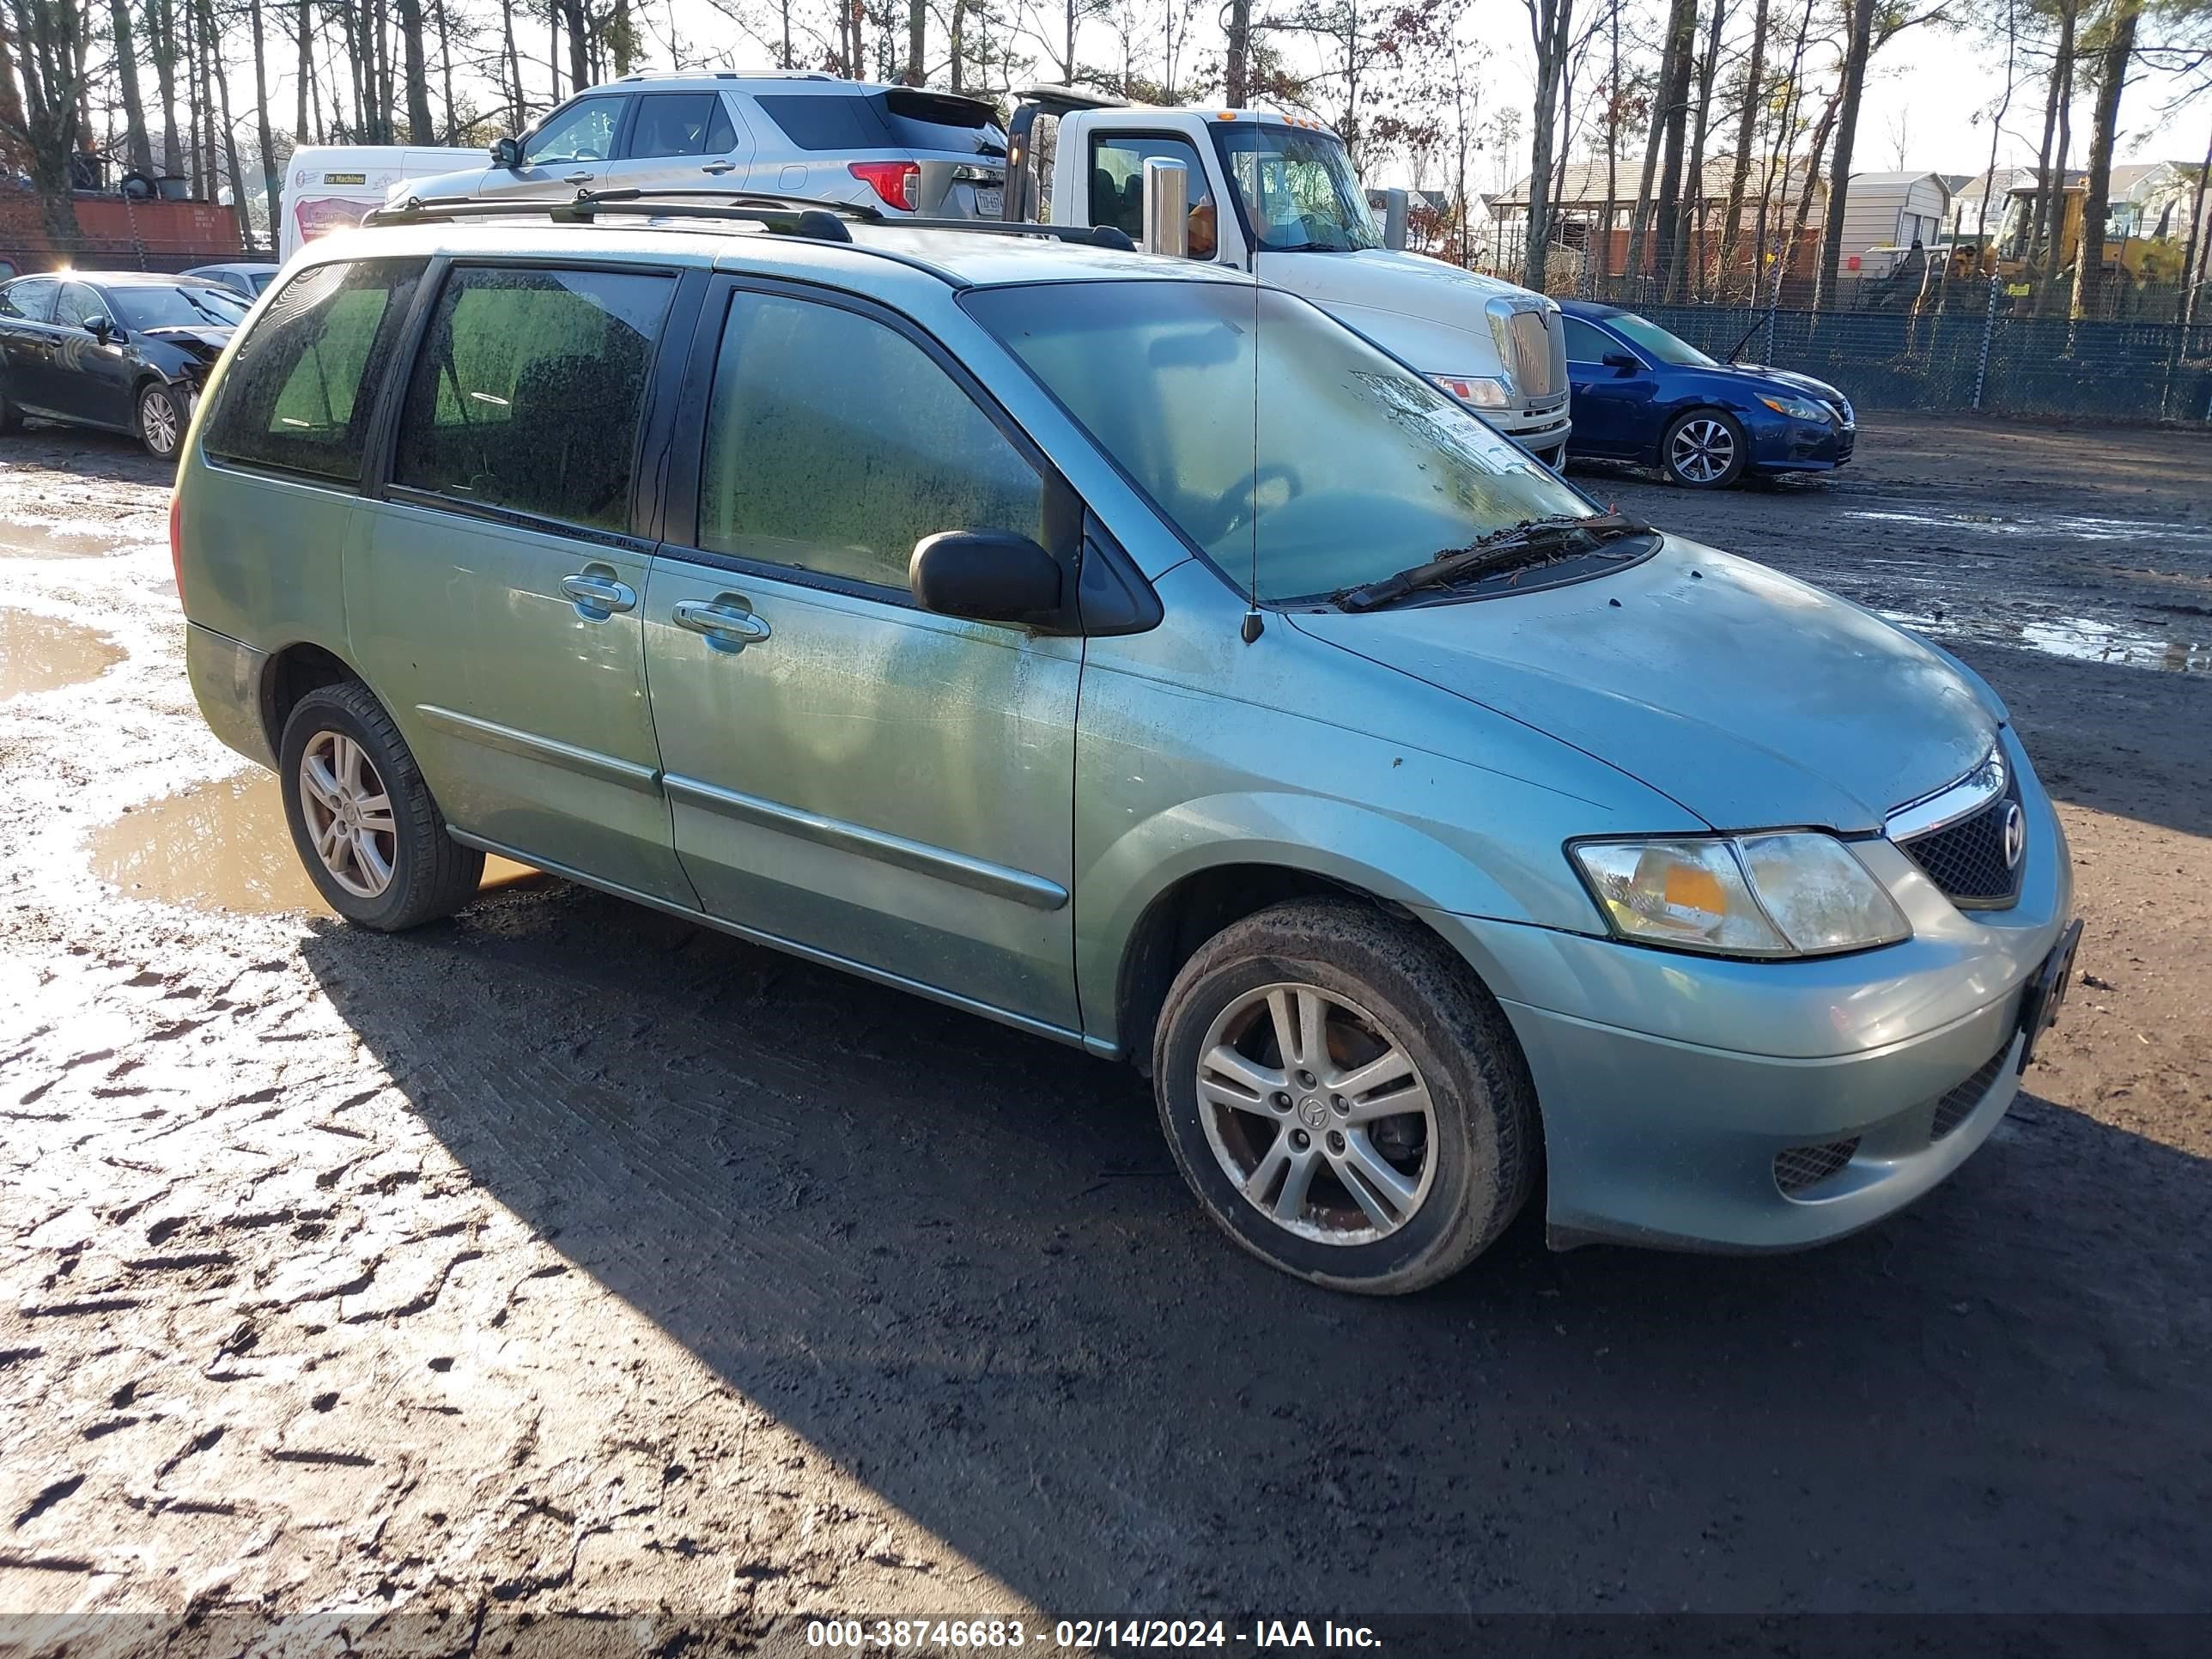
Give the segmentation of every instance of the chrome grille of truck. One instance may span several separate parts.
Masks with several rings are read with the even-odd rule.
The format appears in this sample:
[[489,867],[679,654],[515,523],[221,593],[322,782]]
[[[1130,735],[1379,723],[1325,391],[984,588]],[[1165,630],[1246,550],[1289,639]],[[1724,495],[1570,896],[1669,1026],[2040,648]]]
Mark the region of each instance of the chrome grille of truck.
[[1525,400],[1549,398],[1564,388],[1564,333],[1559,330],[1561,360],[1555,374],[1553,330],[1548,327],[1547,313],[1534,309],[1516,309],[1508,321],[1508,333],[1512,349],[1514,383]]

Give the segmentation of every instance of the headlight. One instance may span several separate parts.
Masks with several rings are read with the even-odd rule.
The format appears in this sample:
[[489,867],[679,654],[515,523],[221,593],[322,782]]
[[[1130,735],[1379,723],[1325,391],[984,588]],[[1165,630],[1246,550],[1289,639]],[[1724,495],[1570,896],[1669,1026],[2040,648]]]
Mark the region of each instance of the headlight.
[[1807,832],[1575,843],[1569,848],[1613,933],[1626,939],[1723,956],[1771,957],[1826,954],[1893,943],[1911,937],[1911,927],[1893,899],[1844,843],[1830,836]]
[[1793,398],[1761,396],[1760,402],[1772,410],[1789,418],[1825,424],[1828,419],[1827,411],[1822,407],[1809,401]]
[[1497,410],[1509,407],[1510,400],[1505,380],[1494,377],[1433,374],[1428,377],[1436,386],[1462,403],[1476,408]]

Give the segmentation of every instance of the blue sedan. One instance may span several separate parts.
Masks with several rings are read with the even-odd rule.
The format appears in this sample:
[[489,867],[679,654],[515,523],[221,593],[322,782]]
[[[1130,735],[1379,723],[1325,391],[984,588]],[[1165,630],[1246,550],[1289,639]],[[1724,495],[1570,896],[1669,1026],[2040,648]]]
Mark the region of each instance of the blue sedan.
[[1772,368],[1723,364],[1643,317],[1612,306],[1583,301],[1564,301],[1565,325],[1572,397],[1569,458],[1621,461],[1658,469],[1669,482],[1688,488],[1726,489],[1747,474],[1829,471],[1850,459],[1856,441],[1856,416],[1848,398],[1826,382]]

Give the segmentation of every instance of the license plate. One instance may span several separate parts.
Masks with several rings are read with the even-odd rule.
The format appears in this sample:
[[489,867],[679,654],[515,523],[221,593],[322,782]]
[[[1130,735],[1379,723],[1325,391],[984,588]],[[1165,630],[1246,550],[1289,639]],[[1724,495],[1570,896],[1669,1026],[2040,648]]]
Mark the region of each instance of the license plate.
[[2040,966],[2023,997],[2019,1024],[2024,1038],[2020,1063],[2023,1073],[2031,1062],[2039,1035],[2055,1023],[2069,989],[2077,947],[2082,933],[2082,924],[2076,920],[2069,927]]
[[978,186],[975,191],[975,216],[981,219],[999,219],[1003,212],[1003,186]]

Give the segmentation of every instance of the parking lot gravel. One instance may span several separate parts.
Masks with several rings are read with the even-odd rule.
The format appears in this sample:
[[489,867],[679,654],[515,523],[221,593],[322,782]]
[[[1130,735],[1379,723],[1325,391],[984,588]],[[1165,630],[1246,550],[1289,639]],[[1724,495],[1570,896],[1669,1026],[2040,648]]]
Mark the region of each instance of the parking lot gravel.
[[1833,479],[1703,497],[1599,469],[1576,475],[1599,498],[1818,582],[1935,635],[1994,682],[2062,806],[2087,929],[2070,1002],[2007,1123],[1950,1183],[1888,1224],[1814,1254],[1757,1260],[1546,1249],[1532,1218],[1458,1280],[1401,1303],[1331,1297],[1273,1275],[1212,1233],[1173,1176],[1144,1085],[1128,1071],[542,877],[512,872],[453,921],[397,939],[349,931],[307,904],[270,788],[207,734],[185,684],[161,475],[120,441],[35,430],[0,443],[0,1613],[405,1616],[466,1642],[488,1618],[585,1611],[728,1644],[809,1613],[1588,1611],[2212,1613],[2212,486],[2208,437],[1873,416],[1853,465]]

